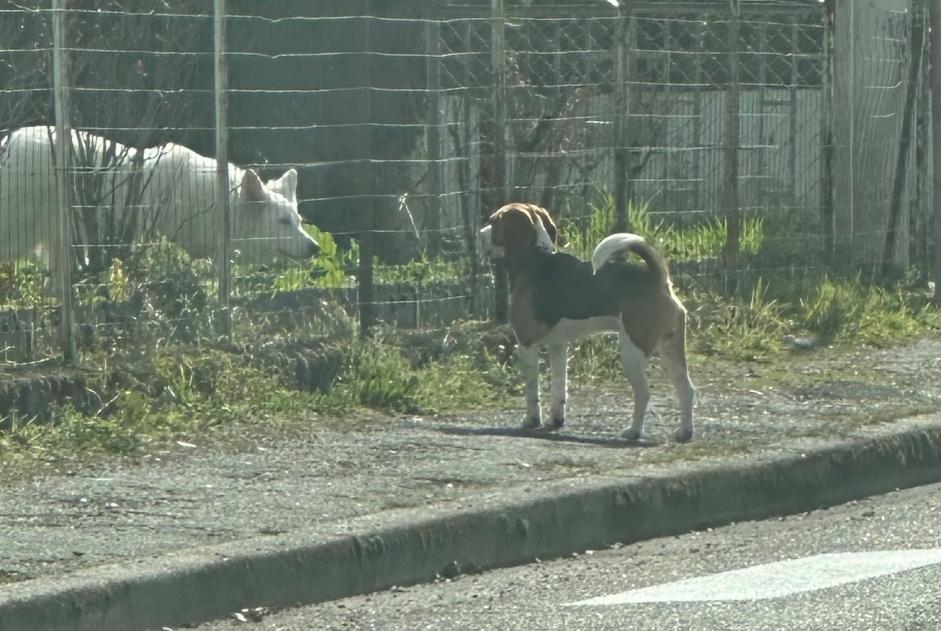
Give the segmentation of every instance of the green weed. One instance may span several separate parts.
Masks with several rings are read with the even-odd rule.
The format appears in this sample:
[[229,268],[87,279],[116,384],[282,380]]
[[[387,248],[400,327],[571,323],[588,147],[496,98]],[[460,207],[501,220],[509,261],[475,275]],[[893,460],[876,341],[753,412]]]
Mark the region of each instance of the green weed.
[[434,412],[465,410],[496,405],[506,401],[515,389],[517,376],[515,368],[501,363],[495,358],[487,353],[478,351],[459,354],[431,364],[419,373],[419,401],[423,409]]
[[879,346],[912,338],[923,333],[927,328],[938,328],[938,312],[932,305],[927,295],[917,298],[917,293],[899,288],[889,289],[863,284],[858,276],[850,280],[836,280],[827,276],[808,294],[799,299],[797,313],[803,327],[827,341],[850,341]]
[[746,300],[725,297],[712,292],[692,291],[683,299],[691,314],[690,319],[693,331],[689,337],[693,349],[701,353],[722,355],[737,359],[759,359],[781,350],[783,337],[793,329],[786,306],[770,295],[768,283],[759,280]]
[[359,266],[359,248],[356,241],[351,241],[351,247],[347,250],[340,248],[333,237],[329,232],[321,230],[312,224],[305,224],[304,227],[307,231],[320,245],[320,254],[310,262],[314,286],[326,288],[338,288],[348,286],[350,282],[350,272]]
[[[675,262],[693,261],[722,257],[727,241],[727,221],[721,217],[713,218],[701,223],[688,226],[669,224],[661,220],[657,220],[648,205],[631,203],[628,209],[629,230],[641,236],[660,249],[667,258]],[[560,228],[568,250],[583,258],[589,257],[596,244],[615,230],[616,217],[613,196],[602,192],[598,202],[591,205],[589,217],[585,220],[562,219]],[[739,239],[739,253],[746,255],[757,254],[766,239],[762,217],[746,217],[741,223]]]
[[44,287],[46,280],[46,275],[41,267],[31,261],[15,261],[13,262],[0,262],[0,305],[8,305],[20,308],[31,308],[41,306],[44,301]]
[[423,256],[419,258],[400,265],[387,265],[379,263],[375,264],[375,282],[380,283],[423,283],[433,281],[445,281],[463,278],[466,274],[464,261],[450,261],[440,258],[430,259]]
[[341,401],[349,407],[360,405],[372,408],[403,412],[413,412],[418,410],[418,381],[408,360],[404,357],[399,349],[380,341],[369,343],[358,341],[354,342],[350,351],[346,368],[341,374],[335,386],[336,391],[331,398],[336,402]]
[[579,340],[572,344],[570,362],[570,371],[574,379],[608,379],[621,375],[621,369],[617,336],[613,334],[605,334]]

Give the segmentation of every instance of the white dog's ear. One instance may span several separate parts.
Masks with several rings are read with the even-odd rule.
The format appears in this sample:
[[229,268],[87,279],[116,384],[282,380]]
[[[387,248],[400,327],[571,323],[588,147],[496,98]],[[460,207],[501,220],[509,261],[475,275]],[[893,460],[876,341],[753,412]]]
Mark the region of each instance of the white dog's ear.
[[297,202],[296,192],[298,175],[295,169],[291,168],[282,175],[279,179],[269,182],[269,188],[285,197],[292,202]]
[[256,172],[252,169],[248,169],[244,172],[239,191],[240,199],[250,202],[261,202],[266,201],[267,197],[264,190],[264,187]]

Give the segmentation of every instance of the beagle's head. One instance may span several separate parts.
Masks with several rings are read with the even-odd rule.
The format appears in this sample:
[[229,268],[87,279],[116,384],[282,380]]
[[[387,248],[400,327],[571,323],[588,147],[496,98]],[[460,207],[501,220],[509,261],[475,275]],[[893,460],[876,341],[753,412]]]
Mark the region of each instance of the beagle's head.
[[530,247],[549,252],[554,252],[559,239],[556,225],[546,210],[533,204],[511,203],[500,208],[491,214],[486,225],[480,231],[486,245],[490,250],[491,256],[500,257],[510,252],[523,252]]

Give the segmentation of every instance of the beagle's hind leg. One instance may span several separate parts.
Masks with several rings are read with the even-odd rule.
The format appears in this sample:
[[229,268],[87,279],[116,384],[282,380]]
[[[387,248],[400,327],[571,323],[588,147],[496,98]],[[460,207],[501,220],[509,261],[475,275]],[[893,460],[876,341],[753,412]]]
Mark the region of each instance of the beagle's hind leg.
[[643,432],[643,424],[649,400],[649,386],[646,372],[648,364],[648,360],[645,354],[632,342],[627,334],[622,332],[620,336],[620,354],[623,371],[632,385],[634,404],[632,422],[630,427],[622,433],[623,437],[629,440],[638,440]]
[[689,377],[685,349],[685,315],[681,315],[679,323],[674,331],[660,343],[660,354],[665,368],[674,387],[680,408],[680,425],[673,437],[679,442],[686,442],[692,439],[694,434],[693,411],[695,396],[695,389]]

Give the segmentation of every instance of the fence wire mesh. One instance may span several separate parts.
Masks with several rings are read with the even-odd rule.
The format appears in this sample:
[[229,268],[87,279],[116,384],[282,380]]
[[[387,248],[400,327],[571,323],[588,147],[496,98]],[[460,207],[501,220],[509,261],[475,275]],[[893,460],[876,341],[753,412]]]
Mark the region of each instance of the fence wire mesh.
[[[923,0],[871,4],[791,1],[761,2],[593,2],[459,1],[364,3],[360,12],[343,3],[227,1],[223,51],[214,49],[213,4],[202,0],[71,2],[64,4],[65,46],[54,51],[52,3],[0,2],[0,347],[7,363],[28,363],[59,355],[61,306],[53,288],[65,265],[71,272],[80,353],[123,352],[145,344],[231,339],[240,344],[278,345],[301,329],[327,335],[352,335],[349,318],[421,329],[501,312],[490,267],[478,250],[477,230],[492,209],[513,199],[547,206],[570,234],[590,236],[594,225],[688,235],[670,254],[681,275],[730,287],[752,273],[883,272],[887,269],[928,268],[931,202]],[[59,173],[53,156],[56,95],[51,82],[56,64],[64,64],[72,140],[69,185],[70,255],[61,257],[53,228],[63,209],[56,204]],[[219,53],[227,71],[226,108],[231,240],[225,242],[216,187],[215,65]],[[220,247],[232,263],[220,279]],[[228,303],[219,296],[220,280],[228,289]]]

